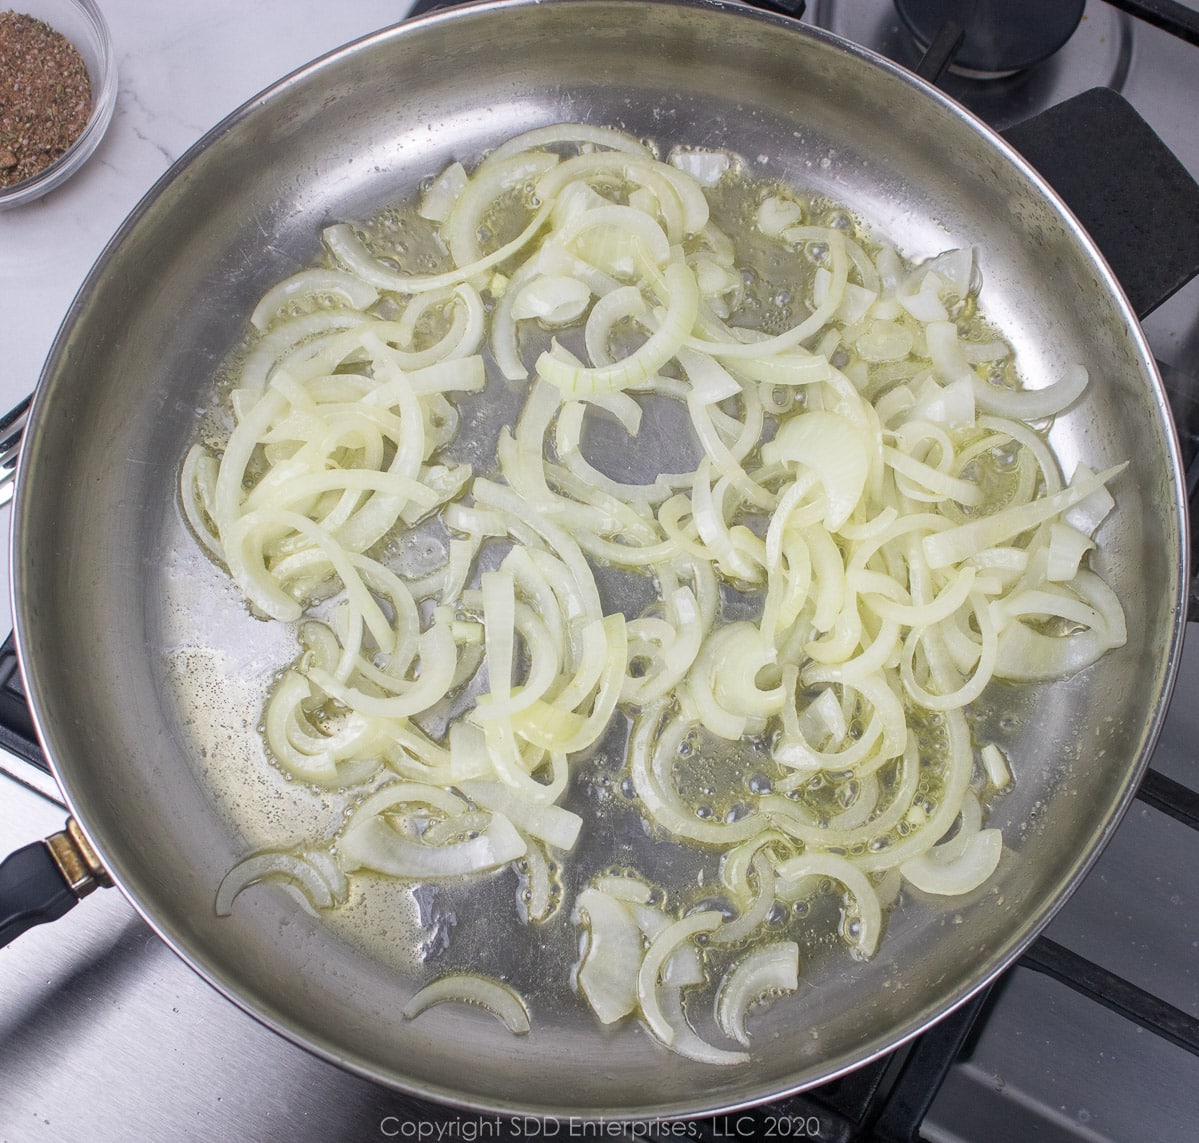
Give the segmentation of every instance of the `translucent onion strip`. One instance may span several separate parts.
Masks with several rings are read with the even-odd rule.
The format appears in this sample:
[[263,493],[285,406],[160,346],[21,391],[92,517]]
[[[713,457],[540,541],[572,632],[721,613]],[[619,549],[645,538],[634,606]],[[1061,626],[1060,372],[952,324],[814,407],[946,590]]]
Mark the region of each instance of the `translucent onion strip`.
[[380,816],[372,816],[351,826],[338,841],[338,857],[342,868],[349,872],[365,869],[399,878],[421,882],[466,876],[501,867],[522,856],[527,848],[525,841],[505,817],[495,814],[484,830],[463,840],[442,845],[428,845],[402,837]]
[[508,984],[478,974],[468,973],[443,976],[420,988],[402,1009],[404,1019],[414,1019],[437,1004],[458,1003],[480,1007],[494,1016],[514,1035],[525,1035],[531,1030],[531,1022],[527,1005],[522,997]]
[[750,1047],[750,1037],[746,1027],[746,1018],[752,1005],[766,998],[774,998],[798,988],[799,948],[794,941],[776,941],[759,947],[742,957],[723,978],[716,997],[716,1017],[721,1030],[731,1038],[746,1046]]
[[702,934],[710,933],[723,922],[719,912],[708,910],[691,914],[669,925],[650,942],[638,972],[637,991],[642,1013],[651,1031],[666,1046],[673,1046],[678,1034],[677,1026],[668,1016],[662,1005],[660,991],[662,973],[670,957],[687,942]]
[[310,910],[332,908],[344,895],[344,879],[331,885],[329,879],[311,858],[303,854],[276,852],[263,852],[243,859],[222,879],[213,908],[218,916],[229,916],[235,899],[249,886],[264,881],[283,882],[297,886]]

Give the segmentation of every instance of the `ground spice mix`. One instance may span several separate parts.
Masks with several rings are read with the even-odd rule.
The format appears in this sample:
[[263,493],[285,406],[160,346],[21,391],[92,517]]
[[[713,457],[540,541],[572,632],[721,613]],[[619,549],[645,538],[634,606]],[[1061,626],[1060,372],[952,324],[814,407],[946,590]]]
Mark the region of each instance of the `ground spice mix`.
[[92,110],[91,84],[87,68],[77,49],[67,39],[41,20],[11,10],[0,13],[0,187],[12,186],[34,176],[63,154],[84,130]]

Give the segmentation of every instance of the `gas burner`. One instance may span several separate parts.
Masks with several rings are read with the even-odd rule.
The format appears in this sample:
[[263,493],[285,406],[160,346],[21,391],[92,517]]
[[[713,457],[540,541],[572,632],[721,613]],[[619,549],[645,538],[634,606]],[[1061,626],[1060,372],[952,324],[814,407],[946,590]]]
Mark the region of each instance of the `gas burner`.
[[[966,30],[966,40],[953,68],[939,82],[943,90],[1000,131],[1085,90],[1099,85],[1123,91],[1132,59],[1134,20],[1104,3],[1083,4],[1074,0],[1046,3],[1042,0],[977,0],[972,4],[943,0],[816,0],[808,5],[810,22],[914,70],[945,19],[953,19]],[[1014,28],[1045,24],[1055,28],[1080,7],[1086,10],[1071,17],[1075,27],[1057,51],[1031,53],[1041,59],[1006,75],[981,75],[971,43],[976,12],[995,10],[1006,38]],[[933,13],[920,17],[920,24],[909,26],[899,7]]]
[[931,44],[943,26],[951,20],[964,31],[964,39],[951,65],[952,72],[977,78],[1002,78],[1040,64],[1062,48],[1076,31],[1083,15],[1086,0],[1060,0],[1053,4],[1045,4],[1043,0],[893,0],[896,10],[918,43],[925,46]]

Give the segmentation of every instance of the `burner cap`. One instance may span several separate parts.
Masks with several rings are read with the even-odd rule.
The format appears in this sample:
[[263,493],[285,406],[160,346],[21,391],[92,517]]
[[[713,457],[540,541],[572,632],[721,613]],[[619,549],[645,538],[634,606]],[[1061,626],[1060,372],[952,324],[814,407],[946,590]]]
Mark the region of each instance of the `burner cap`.
[[1025,69],[1045,60],[1065,44],[1080,23],[1085,5],[1085,0],[968,0],[894,0],[895,6],[908,28],[921,44],[928,46],[946,21],[953,20],[965,31],[965,39],[952,65],[954,70],[1000,76]]

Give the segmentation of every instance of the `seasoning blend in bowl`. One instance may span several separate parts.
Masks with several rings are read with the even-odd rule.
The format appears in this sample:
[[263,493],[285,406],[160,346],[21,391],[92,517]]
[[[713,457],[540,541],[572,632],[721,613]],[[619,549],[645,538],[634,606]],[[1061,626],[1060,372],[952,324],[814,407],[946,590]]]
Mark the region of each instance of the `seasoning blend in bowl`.
[[21,9],[0,10],[0,211],[38,198],[73,174],[95,150],[112,117],[116,94],[116,68],[107,24],[92,0],[18,0]]

